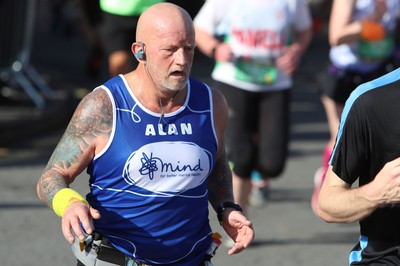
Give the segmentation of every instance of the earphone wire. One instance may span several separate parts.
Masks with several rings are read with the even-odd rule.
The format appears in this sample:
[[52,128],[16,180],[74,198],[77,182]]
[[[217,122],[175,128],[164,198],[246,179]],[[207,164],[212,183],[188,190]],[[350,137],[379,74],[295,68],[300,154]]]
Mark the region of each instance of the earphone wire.
[[[161,123],[162,120],[166,125],[170,125],[165,121],[164,117],[165,115],[165,109],[163,105],[162,104],[160,96],[159,98],[158,96],[159,100],[159,104],[162,112],[159,119],[158,124],[162,124]],[[179,92],[179,90],[174,93],[174,94],[169,100],[166,106],[171,102],[173,101],[173,100]]]

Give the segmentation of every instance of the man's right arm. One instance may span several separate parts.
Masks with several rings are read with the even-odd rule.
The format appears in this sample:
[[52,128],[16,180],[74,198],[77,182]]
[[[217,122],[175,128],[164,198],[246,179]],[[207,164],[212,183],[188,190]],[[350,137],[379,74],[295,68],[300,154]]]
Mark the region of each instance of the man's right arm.
[[[73,115],[66,130],[52,155],[37,184],[37,193],[40,199],[44,202],[51,208],[53,208],[53,200],[55,195],[63,188],[67,188],[74,180],[90,163],[96,154],[104,147],[108,140],[112,127],[112,107],[110,98],[104,90],[99,89],[90,93],[80,102]],[[80,202],[76,202],[70,206],[80,207],[80,215],[84,215],[82,209],[87,209],[90,207]],[[69,230],[70,226],[77,227],[67,222],[65,228],[66,232],[62,231],[70,236]],[[70,216],[68,220],[75,219],[77,216],[69,211]],[[89,222],[85,220],[85,224]]]
[[353,188],[334,173],[330,165],[324,181],[319,195],[317,211],[319,217],[327,222],[344,223],[349,223],[358,221],[368,216],[380,206],[391,204],[400,204],[400,157],[387,163],[369,184],[359,187]]
[[56,192],[61,189],[66,187],[86,168],[93,158],[95,154],[99,149],[97,145],[103,143],[108,137],[111,130],[112,118],[111,102],[108,96],[104,90],[99,89],[89,94],[80,102],[73,115],[66,130],[51,157],[37,185],[38,197],[50,207],[52,207],[52,200]]

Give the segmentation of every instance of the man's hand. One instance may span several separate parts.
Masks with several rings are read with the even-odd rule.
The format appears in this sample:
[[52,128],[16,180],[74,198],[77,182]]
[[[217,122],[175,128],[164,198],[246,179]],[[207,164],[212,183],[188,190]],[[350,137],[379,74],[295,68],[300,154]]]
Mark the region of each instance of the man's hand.
[[75,202],[66,209],[62,218],[62,231],[64,236],[69,243],[72,244],[74,243],[74,233],[81,241],[85,239],[83,228],[87,234],[91,234],[94,229],[91,223],[91,219],[100,219],[100,213],[89,205],[83,202]]
[[252,226],[252,222],[247,219],[241,212],[231,209],[227,209],[223,217],[222,225],[227,234],[233,239],[235,243],[233,247],[228,251],[228,254],[231,255],[239,253],[250,245],[254,238],[254,231]]
[[370,193],[371,199],[379,203],[379,205],[384,204],[396,204],[400,203],[400,157],[385,164],[385,165],[380,171],[375,178],[368,187]]

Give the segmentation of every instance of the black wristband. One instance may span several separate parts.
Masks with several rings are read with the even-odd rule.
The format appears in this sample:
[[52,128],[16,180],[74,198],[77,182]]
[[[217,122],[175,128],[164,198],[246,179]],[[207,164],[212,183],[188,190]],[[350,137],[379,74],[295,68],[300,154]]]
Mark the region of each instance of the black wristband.
[[240,205],[236,204],[232,202],[224,202],[220,204],[217,210],[217,216],[218,220],[222,225],[222,214],[225,209],[230,208],[234,209],[241,212],[243,211]]
[[211,58],[214,59],[215,59],[215,56],[216,50],[220,44],[219,43],[213,47],[211,51]]

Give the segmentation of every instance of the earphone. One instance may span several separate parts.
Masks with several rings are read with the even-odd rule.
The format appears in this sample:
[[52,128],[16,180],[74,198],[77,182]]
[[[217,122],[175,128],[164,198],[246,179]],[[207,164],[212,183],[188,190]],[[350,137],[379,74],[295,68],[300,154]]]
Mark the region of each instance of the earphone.
[[145,60],[144,44],[143,42],[139,41],[138,43],[140,44],[142,48],[136,53],[133,55],[139,60]]
[[140,50],[140,51],[135,54],[134,54],[137,59],[140,60],[144,60],[145,58],[145,54],[143,50]]

